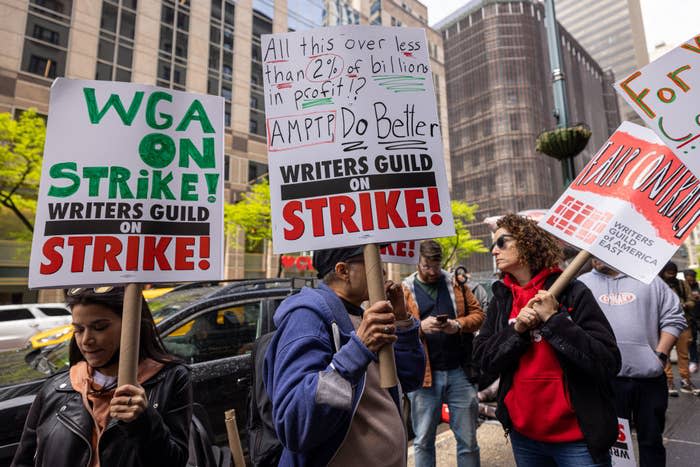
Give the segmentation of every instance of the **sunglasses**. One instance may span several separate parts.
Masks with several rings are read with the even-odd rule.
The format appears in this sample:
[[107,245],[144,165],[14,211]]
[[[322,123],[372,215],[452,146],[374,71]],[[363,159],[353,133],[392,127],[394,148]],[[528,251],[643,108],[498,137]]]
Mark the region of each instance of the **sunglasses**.
[[500,236],[496,239],[496,241],[491,245],[490,250],[490,252],[493,252],[494,248],[497,247],[501,250],[504,249],[504,248],[506,244],[507,238],[514,238],[514,236],[509,234],[504,234]]
[[80,295],[84,293],[105,294],[110,292],[114,290],[114,286],[103,286],[99,287],[91,288],[80,287],[72,288],[68,290],[67,295],[70,296],[75,296]]

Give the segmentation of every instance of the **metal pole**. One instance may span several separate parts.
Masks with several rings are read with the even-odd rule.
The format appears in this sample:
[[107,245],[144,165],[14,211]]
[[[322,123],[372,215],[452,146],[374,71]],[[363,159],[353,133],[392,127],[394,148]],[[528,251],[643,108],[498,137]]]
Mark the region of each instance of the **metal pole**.
[[[554,0],[545,0],[544,4],[545,10],[545,22],[552,80],[554,103],[554,115],[557,120],[557,128],[564,128],[569,126],[568,104],[566,90],[566,84],[565,75],[563,69],[563,63],[554,4]],[[573,181],[575,175],[575,169],[572,156],[561,160],[565,188]]]

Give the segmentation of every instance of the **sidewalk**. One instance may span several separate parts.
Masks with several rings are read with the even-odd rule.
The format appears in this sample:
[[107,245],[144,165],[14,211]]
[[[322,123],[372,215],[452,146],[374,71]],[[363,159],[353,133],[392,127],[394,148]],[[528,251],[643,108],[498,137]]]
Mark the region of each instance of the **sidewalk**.
[[[667,467],[695,467],[700,465],[700,410],[700,397],[682,393],[676,398],[669,398],[669,405],[666,415],[666,428],[664,434],[664,441],[667,451]],[[504,437],[503,430],[498,422],[488,422],[481,425],[477,432],[477,437],[481,452],[481,467],[515,467],[511,449],[509,441]],[[435,463],[439,467],[449,467],[456,466],[455,440],[447,425],[443,424],[438,428],[438,435],[436,441],[437,458]],[[414,467],[413,452],[413,446],[409,442],[408,461],[408,467]],[[700,388],[700,373],[695,373],[690,378],[696,386]],[[680,380],[677,373],[677,369],[674,364],[674,371],[676,375],[676,385],[679,386]],[[635,452],[638,458],[636,442],[636,435],[632,434],[635,439]]]

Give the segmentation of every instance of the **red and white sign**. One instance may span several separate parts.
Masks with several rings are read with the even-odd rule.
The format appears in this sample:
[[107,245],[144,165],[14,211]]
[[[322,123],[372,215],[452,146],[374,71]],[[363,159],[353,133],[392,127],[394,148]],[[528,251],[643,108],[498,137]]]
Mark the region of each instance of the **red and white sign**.
[[617,269],[648,284],[690,233],[700,218],[700,183],[694,175],[652,131],[625,121],[591,160],[541,221],[539,225],[559,238],[588,252]]
[[273,231],[273,249],[276,254],[356,245],[414,240],[455,235],[429,56],[429,46],[422,28],[391,28],[371,26],[338,26],[262,36],[262,54]]
[[396,242],[389,244],[384,247],[380,248],[380,254],[382,262],[387,263],[409,264],[414,265],[419,263],[419,241],[406,241]]
[[699,34],[639,70],[624,78],[615,84],[615,89],[635,110],[649,127],[654,130],[683,163],[698,176],[700,176],[700,94],[700,34]]
[[614,445],[610,448],[611,464],[614,467],[636,467],[637,465],[633,445],[633,440],[628,420],[623,418],[618,418],[618,437]]

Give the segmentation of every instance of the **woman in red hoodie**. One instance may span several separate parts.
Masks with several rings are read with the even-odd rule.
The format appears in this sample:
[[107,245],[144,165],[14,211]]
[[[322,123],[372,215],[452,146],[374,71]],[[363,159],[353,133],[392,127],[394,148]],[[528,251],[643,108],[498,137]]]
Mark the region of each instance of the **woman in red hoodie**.
[[562,271],[557,267],[561,257],[561,250],[556,240],[529,219],[511,213],[498,221],[492,253],[504,279],[493,285],[494,298],[490,304],[486,321],[474,343],[475,359],[486,373],[500,375],[497,416],[510,436],[515,458],[519,467],[565,466],[610,466],[609,449],[617,439],[617,425],[610,382],[620,369],[620,356],[612,329],[588,288],[579,281],[572,281],[559,298],[560,302],[546,291]]

